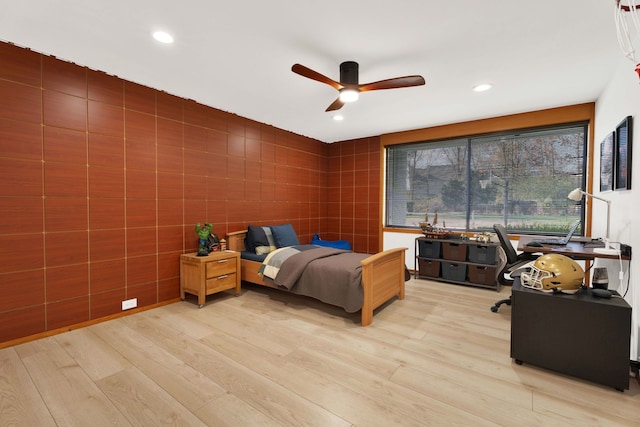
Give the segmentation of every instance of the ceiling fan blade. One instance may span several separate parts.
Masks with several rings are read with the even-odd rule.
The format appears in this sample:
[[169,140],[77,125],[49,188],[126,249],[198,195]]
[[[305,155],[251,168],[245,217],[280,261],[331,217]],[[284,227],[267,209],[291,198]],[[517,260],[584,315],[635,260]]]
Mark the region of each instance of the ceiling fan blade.
[[294,64],[291,69],[293,72],[316,81],[327,84],[338,90],[342,89],[343,85],[311,69],[300,64]]
[[344,104],[344,102],[340,100],[339,96],[329,107],[325,110],[326,112],[333,111],[340,109]]
[[425,84],[425,80],[422,76],[416,75],[411,76],[406,76],[388,79],[370,83],[359,85],[359,91],[362,92],[376,90],[399,88],[417,86]]

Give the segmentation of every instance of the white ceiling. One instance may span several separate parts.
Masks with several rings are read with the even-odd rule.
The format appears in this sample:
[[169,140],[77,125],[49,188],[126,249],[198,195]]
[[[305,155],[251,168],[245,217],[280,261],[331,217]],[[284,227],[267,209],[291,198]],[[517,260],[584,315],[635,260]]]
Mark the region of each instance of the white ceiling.
[[[0,39],[161,90],[325,142],[337,141],[578,103],[595,101],[609,80],[622,53],[617,44],[614,17],[615,0],[326,0],[322,1],[300,0],[180,0],[63,0],[0,0]],[[339,81],[339,64],[349,59],[360,63],[360,83],[407,75],[422,74],[428,83],[424,86],[362,93],[359,100],[340,109],[345,121],[335,122],[325,109],[338,95],[332,87],[300,76],[289,70],[297,62]],[[159,28],[171,33],[176,41],[171,45],[160,45],[150,35]],[[471,88],[482,81],[494,84],[494,89],[484,93],[471,92]]]

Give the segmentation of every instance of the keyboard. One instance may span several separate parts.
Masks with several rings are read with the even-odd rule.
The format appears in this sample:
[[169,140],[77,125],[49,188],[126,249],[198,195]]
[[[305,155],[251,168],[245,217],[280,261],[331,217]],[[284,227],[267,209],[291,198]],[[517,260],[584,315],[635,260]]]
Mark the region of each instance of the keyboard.
[[568,243],[563,239],[557,239],[551,238],[549,239],[536,239],[531,242],[533,242],[545,245],[565,245]]

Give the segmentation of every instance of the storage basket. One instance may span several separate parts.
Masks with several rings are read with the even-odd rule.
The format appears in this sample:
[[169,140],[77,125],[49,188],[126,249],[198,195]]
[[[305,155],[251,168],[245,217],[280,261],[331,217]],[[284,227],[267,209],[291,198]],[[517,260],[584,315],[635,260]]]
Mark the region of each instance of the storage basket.
[[496,257],[496,246],[480,245],[469,245],[468,261],[470,262],[482,264],[494,264]]
[[441,242],[423,239],[419,239],[418,242],[419,256],[429,258],[440,258],[441,250]]
[[467,245],[463,244],[448,242],[443,242],[442,245],[443,258],[448,260],[459,261],[466,261],[467,257]]
[[496,267],[487,266],[469,265],[468,270],[469,281],[473,283],[482,285],[491,286],[495,285],[497,277],[497,271]]
[[418,259],[419,271],[419,275],[421,276],[438,278],[440,275],[440,262],[432,260],[420,258]]
[[456,263],[452,263],[443,261],[441,264],[442,270],[441,274],[443,279],[452,281],[461,282],[465,282],[466,278],[467,268],[467,264]]

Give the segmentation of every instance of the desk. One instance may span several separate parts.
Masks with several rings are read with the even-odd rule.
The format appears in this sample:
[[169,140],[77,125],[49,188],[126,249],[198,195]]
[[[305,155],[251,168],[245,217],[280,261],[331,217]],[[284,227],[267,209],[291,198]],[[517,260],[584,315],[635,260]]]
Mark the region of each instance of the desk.
[[613,387],[621,391],[629,388],[631,316],[631,306],[615,292],[612,299],[602,299],[593,296],[590,289],[583,289],[574,294],[556,294],[546,293],[522,287],[518,276],[512,287],[511,342],[511,357],[519,364],[526,363]]
[[[592,260],[596,258],[600,258],[619,259],[618,255],[603,254],[594,252],[594,249],[598,246],[590,246],[584,242],[570,241],[566,246],[550,245],[544,245],[541,247],[537,247],[527,246],[528,243],[535,239],[540,238],[539,236],[521,236],[517,248],[518,251],[533,253],[544,253],[542,254],[554,253],[567,256],[577,260]],[[624,255],[620,257],[624,260],[630,260],[630,256]]]

